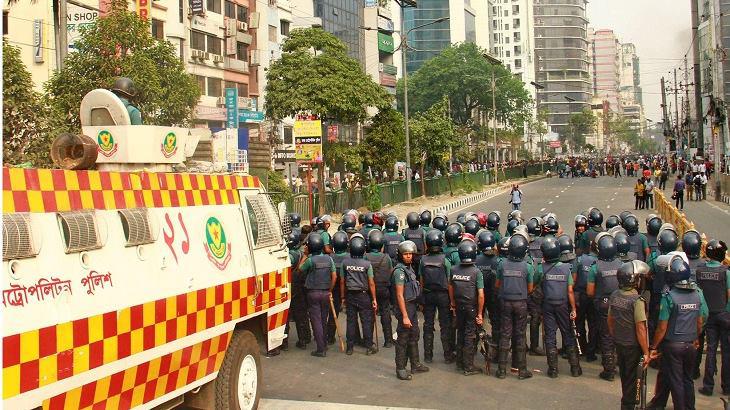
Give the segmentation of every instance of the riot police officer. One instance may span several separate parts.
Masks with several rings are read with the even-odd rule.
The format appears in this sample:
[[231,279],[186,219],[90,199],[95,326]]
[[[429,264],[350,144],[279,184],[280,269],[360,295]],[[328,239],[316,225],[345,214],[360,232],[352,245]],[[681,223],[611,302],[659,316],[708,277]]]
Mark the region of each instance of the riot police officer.
[[342,218],[342,222],[339,228],[339,230],[347,234],[348,240],[353,234],[357,233],[356,224],[356,219],[354,215],[350,214],[344,214]]
[[299,238],[299,236],[301,232],[301,226],[300,228],[301,220],[301,215],[297,213],[294,212],[289,214],[290,224],[291,224],[292,232],[293,233]]
[[496,243],[501,239],[501,235],[499,232],[500,220],[500,216],[499,212],[493,211],[487,215],[486,224],[487,229],[492,233]]
[[431,228],[430,225],[432,221],[432,215],[430,211],[426,210],[423,210],[419,216],[420,222],[421,227],[426,234]]
[[390,216],[385,220],[384,249],[384,253],[388,254],[391,260],[397,260],[397,252],[399,244],[405,240],[401,234],[397,232],[399,223],[397,218],[394,216]]
[[[295,323],[298,339],[296,346],[304,350],[307,344],[311,342],[311,331],[306,303],[306,296],[303,289],[305,277],[299,268],[299,264],[302,257],[302,252],[300,248],[300,242],[298,233],[291,232],[287,238],[287,244],[292,271],[291,288],[292,286],[290,308],[291,316]],[[288,336],[282,345],[283,350],[288,350]],[[289,336],[289,321],[287,321],[285,333]]]
[[456,321],[457,343],[456,353],[457,357],[457,368],[462,368],[465,376],[473,375],[480,372],[474,365],[474,355],[476,351],[476,334],[477,326],[481,326],[483,322],[484,292],[483,277],[480,270],[475,265],[477,253],[477,245],[471,240],[462,240],[458,247],[460,258],[460,265],[452,268],[448,288],[451,309],[454,313]]
[[542,254],[540,248],[542,241],[542,219],[535,217],[528,219],[527,224],[526,224],[530,240],[529,251],[529,255],[535,264],[540,263],[542,258]]
[[475,238],[476,238],[481,229],[482,229],[479,224],[477,220],[473,219],[471,219],[465,222],[464,229],[465,233],[467,233],[471,235]]
[[[348,235],[343,231],[337,231],[332,237],[333,253],[329,256],[331,256],[335,265],[336,272],[341,272],[342,264],[345,258],[349,256],[348,249]],[[330,315],[328,322],[327,336],[328,344],[331,345],[335,343],[336,330],[337,330],[335,322],[341,311],[341,298],[333,297],[333,303],[336,316]],[[335,283],[334,289],[339,293],[341,279],[339,274]],[[358,326],[356,338],[359,341],[361,338]]]
[[[398,250],[399,262],[394,269],[392,276],[392,282],[396,317],[398,321],[395,357],[397,379],[406,380],[412,380],[412,373],[427,372],[428,368],[420,363],[418,348],[419,330],[417,316],[417,299],[421,293],[421,288],[412,265],[413,257],[417,252],[416,244],[407,240],[400,244]],[[406,370],[406,363],[410,358],[411,364],[411,372]]]
[[576,310],[573,289],[573,268],[571,264],[560,262],[561,250],[557,238],[550,236],[543,240],[541,246],[543,261],[537,267],[536,282],[541,283],[544,296],[542,308],[545,334],[545,342],[548,367],[548,376],[552,378],[558,377],[558,354],[556,332],[560,330],[571,368],[571,375],[576,378],[582,374],[576,346],[576,341],[570,323],[576,316]]
[[702,238],[700,233],[693,229],[689,229],[683,234],[681,242],[681,247],[688,259],[688,263],[691,273],[691,280],[696,282],[696,269],[706,262],[700,258],[702,243]]
[[384,339],[384,343],[383,347],[388,348],[393,346],[392,330],[391,277],[393,266],[392,260],[388,254],[382,253],[385,240],[385,236],[380,230],[372,230],[369,235],[368,242],[368,250],[365,257],[373,266],[378,309],[376,313],[380,315]]
[[433,218],[432,225],[432,227],[439,230],[443,232],[446,228],[448,224],[447,216],[438,214]]
[[320,234],[322,237],[324,245],[323,252],[327,254],[332,254],[331,236],[328,231],[329,227],[331,226],[331,222],[332,218],[328,215],[324,215],[321,217],[317,218],[316,228],[314,227],[312,228],[316,230],[316,233]]
[[374,213],[368,211],[364,216],[363,224],[359,232],[364,238],[367,238],[370,231],[374,229],[378,229],[375,223]]
[[587,288],[587,293],[589,297],[594,299],[594,303],[597,314],[597,318],[603,370],[598,377],[611,382],[615,376],[615,352],[613,340],[608,328],[608,321],[609,299],[612,293],[618,289],[617,271],[623,262],[616,258],[617,251],[614,238],[606,232],[601,232],[595,238],[598,254],[598,259],[590,269]]
[[620,260],[624,262],[628,262],[634,260],[641,260],[636,253],[631,250],[632,245],[630,241],[629,236],[625,231],[616,231],[613,235],[616,245],[617,251],[617,255]]
[[463,232],[463,227],[457,223],[453,223],[448,225],[444,233],[446,245],[443,250],[444,253],[449,260],[451,264],[451,266],[455,266],[459,264],[457,247],[458,243],[460,243]]
[[639,223],[635,215],[627,215],[622,222],[621,226],[626,230],[631,247],[630,251],[634,253],[639,260],[646,262],[648,259],[651,251],[647,237],[643,233],[639,232]]
[[587,221],[588,229],[582,233],[579,241],[577,245],[583,253],[588,253],[592,242],[599,233],[605,231],[602,227],[603,219],[603,213],[597,208],[593,207],[588,210]]
[[622,221],[620,217],[617,215],[610,215],[607,219],[606,217],[605,225],[605,229],[608,230],[616,226],[621,226]]
[[580,255],[583,253],[581,248],[578,246],[580,242],[582,234],[588,229],[588,224],[587,219],[584,215],[580,214],[574,218],[575,232],[573,241],[575,246],[577,246],[576,250],[576,254]]
[[640,277],[649,274],[649,265],[636,259],[622,264],[617,273],[619,289],[613,292],[609,300],[608,325],[611,334],[614,339],[617,356],[617,362],[622,387],[621,410],[634,410],[639,403],[636,399],[637,395],[637,385],[636,381],[640,375],[639,363],[646,367],[648,363],[649,346],[646,310],[646,303],[638,292]]
[[508,215],[508,222],[512,220],[514,220],[518,221],[518,224],[522,224],[524,221],[524,219],[520,210],[512,210]]
[[597,249],[594,241],[588,253],[583,253],[575,259],[576,271],[576,278],[574,288],[577,310],[576,326],[579,333],[580,343],[583,347],[585,359],[588,363],[597,360],[596,353],[598,346],[598,330],[597,315],[594,303],[587,293],[588,280],[591,268],[597,260]]
[[417,252],[414,256],[413,265],[418,268],[418,263],[420,259],[421,255],[423,255],[425,247],[425,233],[420,224],[420,216],[415,212],[409,212],[406,217],[407,227],[403,230],[402,234],[404,238],[416,244]]
[[419,280],[423,289],[424,297],[423,313],[424,317],[423,333],[424,347],[424,360],[428,363],[432,363],[433,357],[435,318],[437,313],[440,327],[440,337],[446,363],[453,363],[454,359],[451,331],[452,326],[449,308],[448,282],[452,267],[449,261],[442,252],[443,240],[441,231],[432,228],[426,235],[426,242],[427,252],[420,260],[418,271]]
[[[650,254],[658,251],[658,244],[657,237],[660,229],[663,224],[663,222],[660,217],[654,214],[650,214],[646,219],[646,224],[647,232],[646,236],[648,245],[650,249]],[[647,258],[647,264],[649,259]]]
[[666,255],[676,250],[679,242],[677,235],[673,227],[667,224],[657,235],[657,241],[658,247],[656,251],[651,254],[648,263],[651,269],[652,283],[651,296],[649,302],[649,331],[652,336],[656,329],[660,307],[661,296],[666,290],[665,270],[660,268],[656,263],[657,259],[662,255]]
[[378,352],[373,343],[374,310],[377,310],[377,299],[372,264],[364,256],[366,252],[366,241],[361,235],[357,234],[350,239],[350,256],[344,259],[339,273],[341,278],[339,291],[342,305],[347,304],[347,355],[352,355],[354,346],[356,342],[356,329],[358,325],[358,316],[362,327],[362,336],[365,343],[367,356]]
[[499,342],[499,330],[500,330],[498,306],[499,306],[497,295],[494,285],[496,280],[496,271],[499,260],[497,253],[497,242],[492,231],[487,230],[480,233],[477,239],[477,244],[479,252],[476,258],[475,265],[482,273],[484,285],[485,303],[485,311],[482,317],[488,317],[490,322],[492,334],[492,340],[495,344]]
[[[716,372],[716,361],[717,349],[719,344],[722,358],[721,385],[723,395],[730,394],[730,323],[727,303],[730,298],[730,271],[727,266],[722,264],[725,258],[727,247],[724,242],[716,240],[710,240],[706,247],[707,259],[700,265],[696,267],[697,284],[704,294],[709,312],[705,329],[707,348],[703,386],[699,391],[703,395],[711,396],[714,388],[714,376]],[[701,346],[696,359],[701,359]]]
[[525,336],[527,320],[527,303],[528,295],[533,289],[533,266],[525,260],[529,245],[529,241],[526,235],[520,232],[516,232],[507,240],[508,256],[501,261],[497,269],[497,278],[495,284],[500,296],[501,323],[497,377],[502,379],[506,377],[506,371],[507,361],[512,339],[515,346],[513,353],[516,357],[514,361],[518,368],[518,379],[524,379],[532,377],[532,373],[527,369]]
[[708,308],[702,293],[690,280],[690,268],[679,255],[662,255],[657,259],[655,269],[663,271],[666,284],[670,287],[669,291],[662,294],[657,328],[650,346],[650,360],[655,360],[658,356],[658,349],[661,348],[662,356],[654,397],[646,408],[664,408],[671,392],[674,409],[695,409],[694,383],[692,377],[699,334],[708,315]]
[[[542,289],[539,285],[538,278],[535,276],[535,284],[534,291],[530,293],[528,300],[528,308],[530,335],[530,344],[529,349],[530,355],[539,356],[545,356],[545,351],[539,344],[540,336],[540,328],[542,321],[542,308],[543,296]],[[534,217],[528,220],[526,225],[530,240],[528,255],[532,262],[534,267],[542,261],[542,253],[540,247],[543,239],[542,234],[542,219]]]
[[330,256],[322,253],[324,248],[324,242],[321,235],[309,235],[307,239],[308,258],[306,254],[300,264],[300,270],[306,275],[305,286],[307,290],[307,299],[310,319],[317,349],[311,353],[314,357],[326,357],[326,326],[329,318],[331,292],[334,286],[337,276],[334,262]]

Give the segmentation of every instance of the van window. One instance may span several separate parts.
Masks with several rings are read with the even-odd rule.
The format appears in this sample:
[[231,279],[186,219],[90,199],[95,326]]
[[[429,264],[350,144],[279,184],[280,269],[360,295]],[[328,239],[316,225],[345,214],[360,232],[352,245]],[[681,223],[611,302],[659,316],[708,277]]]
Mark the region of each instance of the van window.
[[277,245],[281,240],[281,232],[279,219],[268,195],[262,194],[246,196],[246,205],[250,223],[254,248],[258,248]]

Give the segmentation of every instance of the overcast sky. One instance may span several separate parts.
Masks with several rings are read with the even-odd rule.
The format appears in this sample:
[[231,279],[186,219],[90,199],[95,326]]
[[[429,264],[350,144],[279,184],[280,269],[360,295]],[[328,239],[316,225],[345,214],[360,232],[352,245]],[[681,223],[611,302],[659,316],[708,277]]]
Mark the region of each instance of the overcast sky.
[[[589,26],[598,29],[612,29],[622,43],[635,43],[640,60],[641,84],[643,91],[643,103],[647,118],[656,121],[661,121],[661,95],[660,80],[662,76],[669,78],[668,72],[683,66],[682,59],[690,46],[691,36],[691,23],[690,0],[590,0],[588,6]],[[692,51],[688,56],[688,65],[692,67]],[[678,71],[680,82],[682,72]]]

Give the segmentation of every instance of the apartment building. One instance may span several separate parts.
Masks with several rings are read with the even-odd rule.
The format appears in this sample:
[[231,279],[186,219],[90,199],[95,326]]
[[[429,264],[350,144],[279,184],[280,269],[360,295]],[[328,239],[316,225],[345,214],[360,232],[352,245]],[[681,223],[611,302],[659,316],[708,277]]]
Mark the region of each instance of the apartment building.
[[621,112],[622,107],[620,95],[622,68],[622,47],[615,34],[611,29],[600,29],[590,33],[589,41],[592,57],[591,66],[593,95],[599,99],[608,101],[610,110],[617,113]]

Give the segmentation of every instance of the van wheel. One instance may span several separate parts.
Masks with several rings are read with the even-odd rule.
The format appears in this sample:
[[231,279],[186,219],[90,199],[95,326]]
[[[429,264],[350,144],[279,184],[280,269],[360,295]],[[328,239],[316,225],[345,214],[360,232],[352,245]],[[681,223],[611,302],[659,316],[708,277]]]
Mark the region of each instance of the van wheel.
[[256,409],[260,398],[260,388],[262,380],[261,365],[258,341],[252,332],[245,330],[235,330],[216,379],[215,394],[215,407],[220,410],[239,409],[243,410]]

